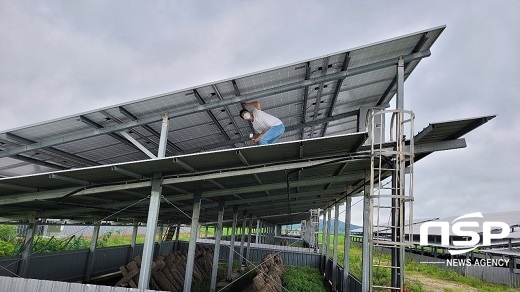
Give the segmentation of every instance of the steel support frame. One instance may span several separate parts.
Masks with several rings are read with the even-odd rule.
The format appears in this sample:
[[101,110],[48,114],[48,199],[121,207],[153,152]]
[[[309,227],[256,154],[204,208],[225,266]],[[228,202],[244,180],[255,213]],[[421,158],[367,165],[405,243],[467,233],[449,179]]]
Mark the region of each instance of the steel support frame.
[[246,250],[245,265],[247,267],[249,265],[250,255],[251,235],[252,233],[253,221],[253,216],[254,215],[250,214],[249,220],[248,237]]
[[[352,197],[348,195],[345,200],[345,234],[344,247],[343,278],[342,291],[344,292],[348,291],[350,283],[349,268],[349,256],[350,252],[351,234],[351,215]],[[350,193],[350,191],[347,192]]]
[[162,195],[162,180],[157,173],[152,182],[152,186],[150,198],[149,208],[146,226],[145,242],[144,243],[141,267],[141,272],[140,270],[138,289],[148,289],[151,273],[151,269],[155,240],[155,229],[157,225],[159,213],[161,197]]
[[134,256],[135,250],[136,241],[138,232],[138,224],[136,221],[133,226],[131,240],[129,252],[127,258],[127,262],[131,262]]
[[334,229],[333,250],[333,256],[332,277],[332,289],[333,291],[337,291],[338,280],[338,276],[336,266],[337,268],[338,250],[338,238],[339,216],[339,202],[337,202],[334,207],[335,212],[334,225]]
[[215,232],[215,243],[213,259],[212,271],[211,278],[210,291],[214,292],[216,289],[217,278],[218,266],[220,250],[220,243],[222,235],[223,227],[223,221],[225,201],[220,199],[219,204],[219,209],[217,222],[217,226]]
[[228,262],[228,269],[226,279],[228,281],[232,281],[232,273],[233,267],[234,253],[235,253],[234,249],[236,233],[236,230],[238,218],[238,208],[239,207],[235,206],[233,211],[233,215],[232,232],[230,242],[230,248]]
[[241,233],[241,239],[239,257],[239,269],[240,273],[242,271],[242,267],[245,263],[244,250],[245,237],[245,233],[247,222],[247,211],[244,210],[243,213],[243,219]]
[[100,222],[98,222],[94,225],[94,229],[88,255],[85,269],[84,282],[87,283],[90,281],[94,262],[96,248],[99,236],[100,226]]
[[[363,230],[362,253],[362,291],[370,291],[371,284],[372,259],[371,240],[372,242],[372,218],[370,215],[373,203],[370,192],[370,186],[365,183],[364,186],[363,213]],[[366,178],[365,182],[370,180],[370,173],[365,173]]]
[[185,275],[184,280],[184,292],[189,292],[192,290],[193,270],[195,266],[195,260],[196,244],[198,236],[199,230],[199,219],[201,204],[201,192],[197,191],[194,196],[193,203],[193,209],[192,218],[190,229],[190,239],[189,243],[187,259]]
[[[254,100],[263,97],[303,88],[309,86],[326,82],[333,81],[360,74],[396,65],[396,59],[390,59],[343,71],[292,83],[240,96],[237,96],[185,109],[177,110],[168,113],[170,118],[173,118],[222,107],[247,101]],[[6,149],[0,153],[0,157],[5,157],[29,151],[75,141],[87,138],[115,132],[119,132],[127,129],[157,122],[161,120],[157,115],[107,127],[81,133],[56,138],[44,139],[28,145],[13,147]],[[425,50],[420,52],[404,56],[404,62],[409,62],[431,56],[430,50]]]
[[33,213],[29,219],[29,224],[26,232],[23,249],[21,256],[21,261],[17,272],[18,276],[23,277],[27,277],[27,274],[29,267],[30,256],[32,251],[33,246],[34,238],[36,231],[37,224],[35,221],[34,215]]

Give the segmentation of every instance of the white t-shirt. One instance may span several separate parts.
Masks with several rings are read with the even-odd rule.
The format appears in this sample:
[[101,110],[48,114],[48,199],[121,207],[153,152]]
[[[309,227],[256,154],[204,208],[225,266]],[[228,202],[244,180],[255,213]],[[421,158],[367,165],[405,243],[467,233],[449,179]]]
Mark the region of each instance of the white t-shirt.
[[253,124],[253,128],[260,134],[262,133],[261,132],[265,130],[266,131],[270,129],[271,127],[276,126],[282,124],[282,121],[274,116],[271,115],[260,110],[259,110],[255,107],[252,112],[254,117],[254,119],[252,123]]

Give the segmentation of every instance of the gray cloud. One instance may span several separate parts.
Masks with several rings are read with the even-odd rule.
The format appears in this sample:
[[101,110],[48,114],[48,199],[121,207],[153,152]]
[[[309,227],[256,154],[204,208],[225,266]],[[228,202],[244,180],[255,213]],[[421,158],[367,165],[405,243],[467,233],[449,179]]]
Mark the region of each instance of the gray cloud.
[[[520,121],[516,110],[520,107],[519,57],[520,35],[515,31],[520,25],[520,3],[516,1],[438,1],[434,2],[400,1],[391,3],[368,1],[352,5],[343,1],[335,1],[319,4],[312,1],[262,1],[258,2],[224,1],[205,3],[192,3],[188,1],[141,3],[137,1],[45,1],[1,1],[0,9],[0,128],[7,129],[230,77],[322,55],[445,24],[447,28],[432,49],[432,56],[422,61],[406,83],[405,104],[417,114],[416,132],[432,122],[498,113],[497,118],[467,136],[468,148],[435,154],[417,163],[415,180],[415,217],[438,217],[462,214],[475,211],[490,212],[517,210],[520,202],[516,180],[520,175],[517,167],[520,157],[515,146],[519,145]],[[354,223],[361,223],[360,203],[354,207]]]

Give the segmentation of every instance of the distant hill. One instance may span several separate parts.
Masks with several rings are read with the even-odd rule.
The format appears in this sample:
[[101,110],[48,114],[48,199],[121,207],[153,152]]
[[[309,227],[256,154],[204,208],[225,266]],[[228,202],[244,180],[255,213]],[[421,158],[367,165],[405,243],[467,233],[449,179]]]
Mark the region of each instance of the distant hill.
[[[345,222],[339,220],[338,228],[338,232],[340,233],[344,233],[345,231]],[[351,224],[351,230],[359,228],[363,227],[357,225]],[[333,232],[334,230],[334,221],[332,221],[331,224],[330,228],[330,232]],[[323,226],[323,223],[321,219],[320,220],[320,227]],[[320,228],[320,231],[322,231],[322,228]]]

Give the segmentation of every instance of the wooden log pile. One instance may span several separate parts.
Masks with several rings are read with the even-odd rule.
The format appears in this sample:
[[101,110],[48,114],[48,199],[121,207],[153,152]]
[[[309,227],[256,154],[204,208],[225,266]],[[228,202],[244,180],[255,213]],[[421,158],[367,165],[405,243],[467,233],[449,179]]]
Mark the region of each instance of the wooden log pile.
[[[157,257],[153,260],[152,265],[150,283],[150,289],[168,291],[183,291],[184,283],[184,278],[186,270],[187,256],[186,252],[177,251],[177,252]],[[213,257],[213,249],[201,246],[197,246],[195,257],[193,272],[193,283],[204,279],[211,276]],[[137,255],[133,261],[124,266],[119,267],[123,277],[114,286],[137,288],[141,264],[141,256]]]
[[252,291],[265,292],[282,292],[282,277],[284,270],[283,262],[280,256],[274,252],[271,252],[263,256],[262,264],[256,268],[257,276],[253,278],[253,287]]

